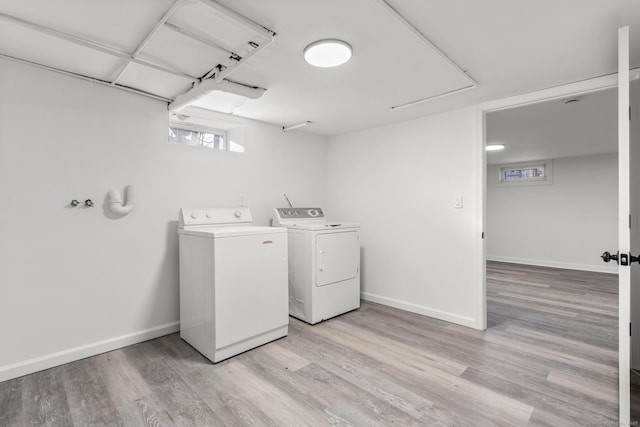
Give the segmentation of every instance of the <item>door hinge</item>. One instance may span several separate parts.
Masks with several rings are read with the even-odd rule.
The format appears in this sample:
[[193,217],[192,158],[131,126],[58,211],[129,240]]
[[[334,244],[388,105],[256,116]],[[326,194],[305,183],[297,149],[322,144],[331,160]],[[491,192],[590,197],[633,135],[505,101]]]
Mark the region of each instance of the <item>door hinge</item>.
[[630,105],[629,108],[629,121],[632,121],[632,109]]
[[630,321],[629,326],[629,336],[632,336],[632,324]]
[[481,234],[481,238],[484,239],[485,235],[485,232],[482,232]]
[[630,213],[629,215],[629,229],[633,228],[632,227],[632,217]]

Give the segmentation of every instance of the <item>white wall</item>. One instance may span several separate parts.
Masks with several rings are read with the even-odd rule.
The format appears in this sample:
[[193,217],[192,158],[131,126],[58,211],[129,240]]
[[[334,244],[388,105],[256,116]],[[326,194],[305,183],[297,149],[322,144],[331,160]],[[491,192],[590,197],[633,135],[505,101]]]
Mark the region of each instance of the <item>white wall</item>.
[[599,255],[606,250],[615,250],[617,246],[618,203],[617,198],[617,153],[610,154],[553,159],[553,183],[549,185],[517,186],[497,186],[500,165],[487,166],[487,259],[537,265],[595,271],[617,272],[616,265],[604,264]]
[[[179,208],[239,204],[242,194],[251,207],[255,224],[267,225],[273,207],[284,205],[283,192],[300,205],[325,205],[327,139],[298,132],[282,133],[279,127],[238,119],[246,124],[246,154],[237,154],[168,144],[166,103],[7,61],[0,60],[0,264],[0,381],[94,353],[178,330],[178,288],[177,217]],[[113,216],[107,209],[105,196],[110,185],[121,189],[129,183],[137,187],[138,204],[134,211],[121,219]],[[97,203],[93,208],[69,208],[68,203],[75,198],[82,201],[89,197]]]
[[[482,160],[480,146],[475,134],[476,124],[474,109],[470,108],[397,124],[330,138],[328,153],[328,215],[334,219],[361,222],[362,268],[362,297],[366,299],[465,325],[481,328],[483,295],[480,228],[482,171],[478,170]],[[458,195],[463,196],[463,209],[453,209],[453,200]]]

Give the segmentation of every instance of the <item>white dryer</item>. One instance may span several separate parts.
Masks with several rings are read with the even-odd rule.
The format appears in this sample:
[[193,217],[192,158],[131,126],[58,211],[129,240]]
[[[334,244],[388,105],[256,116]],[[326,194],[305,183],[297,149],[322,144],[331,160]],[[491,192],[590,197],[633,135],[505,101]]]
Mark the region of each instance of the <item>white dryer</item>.
[[287,302],[287,230],[283,228],[253,226],[249,208],[245,206],[203,209],[181,208],[179,222],[180,301],[180,337],[212,361],[217,362],[287,335],[289,320]]
[[289,314],[310,324],[314,324],[360,307],[360,260],[359,223],[328,222],[321,208],[276,208],[274,225],[288,227],[289,257]]

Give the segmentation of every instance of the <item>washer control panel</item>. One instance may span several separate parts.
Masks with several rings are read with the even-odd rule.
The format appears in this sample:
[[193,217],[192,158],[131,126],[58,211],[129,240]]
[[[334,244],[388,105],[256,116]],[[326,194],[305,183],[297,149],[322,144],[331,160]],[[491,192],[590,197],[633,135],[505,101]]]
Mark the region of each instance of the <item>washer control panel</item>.
[[276,208],[275,210],[277,215],[279,219],[320,219],[324,218],[324,214],[321,208]]
[[228,207],[202,208],[181,208],[179,218],[179,228],[194,226],[223,225],[244,224],[251,224],[252,220],[250,209],[246,206],[232,206]]

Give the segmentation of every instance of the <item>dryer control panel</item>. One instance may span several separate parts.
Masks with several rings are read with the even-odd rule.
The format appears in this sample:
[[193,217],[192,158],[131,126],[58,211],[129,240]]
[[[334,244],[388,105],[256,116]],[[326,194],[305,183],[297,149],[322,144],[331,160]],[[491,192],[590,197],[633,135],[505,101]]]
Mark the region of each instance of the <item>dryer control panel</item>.
[[279,219],[320,219],[324,218],[324,214],[321,208],[276,208],[275,210],[277,215]]

